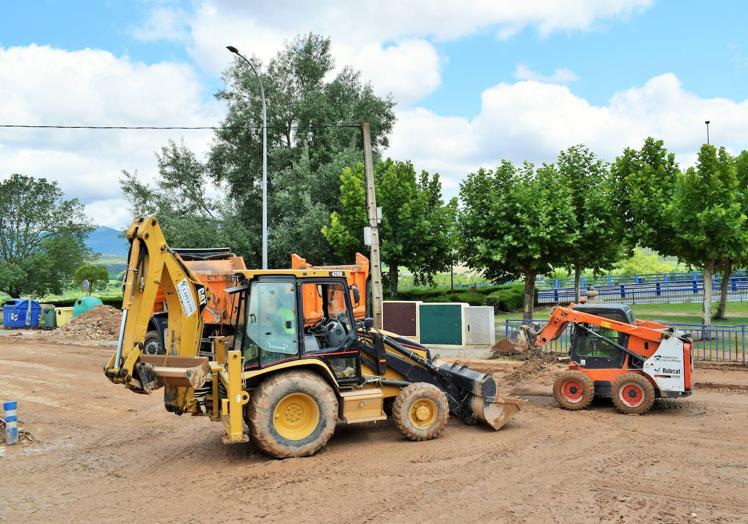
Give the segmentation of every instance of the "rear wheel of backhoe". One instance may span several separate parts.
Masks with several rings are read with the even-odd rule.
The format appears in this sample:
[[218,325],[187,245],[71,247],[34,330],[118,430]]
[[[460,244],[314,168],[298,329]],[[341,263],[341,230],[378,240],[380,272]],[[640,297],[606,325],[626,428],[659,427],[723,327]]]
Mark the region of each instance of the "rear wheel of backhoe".
[[628,414],[643,414],[651,408],[655,399],[655,391],[651,382],[644,376],[638,373],[625,373],[617,378],[612,385],[611,397],[615,406],[621,413]]
[[449,406],[446,396],[442,390],[432,384],[420,382],[411,384],[402,389],[393,403],[392,414],[396,425],[407,438],[414,441],[421,441],[434,439],[444,432],[449,415]]
[[583,372],[579,371],[569,370],[559,374],[554,383],[553,389],[554,397],[564,409],[571,410],[581,410],[587,408],[594,398],[594,383]]
[[272,376],[262,382],[253,394],[249,404],[247,420],[253,442],[266,454],[275,458],[299,457],[312,455],[325,446],[334,433],[338,412],[338,401],[331,387],[318,375],[309,371],[289,371]]

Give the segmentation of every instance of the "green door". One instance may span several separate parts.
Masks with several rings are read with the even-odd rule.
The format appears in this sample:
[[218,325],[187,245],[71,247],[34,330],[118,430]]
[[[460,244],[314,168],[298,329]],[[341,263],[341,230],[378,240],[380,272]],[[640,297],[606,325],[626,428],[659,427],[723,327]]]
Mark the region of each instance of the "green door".
[[420,342],[424,344],[455,345],[463,345],[462,335],[463,333],[462,326],[462,305],[458,303],[456,304],[419,304],[420,328]]

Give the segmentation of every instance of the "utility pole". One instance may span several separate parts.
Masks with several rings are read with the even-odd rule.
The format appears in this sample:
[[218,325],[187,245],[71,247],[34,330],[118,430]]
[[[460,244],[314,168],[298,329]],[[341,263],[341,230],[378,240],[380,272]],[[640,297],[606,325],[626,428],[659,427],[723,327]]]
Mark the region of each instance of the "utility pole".
[[367,214],[371,231],[370,266],[372,302],[372,310],[374,325],[377,329],[383,329],[383,299],[378,222],[373,169],[372,149],[369,123],[363,123],[362,126],[366,183]]

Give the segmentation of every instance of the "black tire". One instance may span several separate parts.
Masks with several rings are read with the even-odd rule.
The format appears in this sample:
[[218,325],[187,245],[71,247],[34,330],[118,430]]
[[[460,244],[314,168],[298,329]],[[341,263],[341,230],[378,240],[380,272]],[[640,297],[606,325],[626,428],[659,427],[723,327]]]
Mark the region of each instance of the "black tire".
[[594,382],[582,372],[573,370],[568,370],[559,374],[554,382],[553,391],[554,397],[562,408],[569,410],[579,410],[586,409],[590,404],[594,397]]
[[648,411],[652,406],[655,400],[655,389],[651,382],[642,374],[633,372],[621,375],[614,381],[611,390],[611,397],[614,405],[621,413],[628,414],[642,414]]
[[161,342],[161,339],[157,330],[152,330],[147,332],[144,338],[143,349],[143,354],[150,355],[154,355],[165,354],[165,350]]
[[252,440],[262,452],[274,458],[283,458],[307,456],[312,455],[324,447],[333,435],[338,416],[338,401],[330,385],[318,375],[309,370],[280,372],[264,380],[252,394],[246,414]]
[[402,389],[393,403],[392,414],[396,425],[406,438],[415,441],[430,440],[436,438],[444,432],[449,415],[449,406],[446,396],[442,390],[432,384],[421,382],[408,385]]

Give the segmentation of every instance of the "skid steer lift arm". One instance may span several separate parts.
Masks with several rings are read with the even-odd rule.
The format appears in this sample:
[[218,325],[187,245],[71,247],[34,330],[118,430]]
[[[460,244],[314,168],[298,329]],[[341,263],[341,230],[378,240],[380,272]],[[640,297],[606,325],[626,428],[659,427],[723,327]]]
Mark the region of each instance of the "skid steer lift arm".
[[[494,347],[503,350],[510,350],[521,352],[540,347],[558,338],[564,331],[569,324],[579,325],[596,337],[603,338],[628,354],[638,360],[645,360],[654,354],[663,338],[673,333],[671,328],[665,325],[644,321],[638,321],[634,324],[614,320],[582,311],[576,310],[571,307],[557,306],[552,310],[550,319],[541,331],[538,326],[521,326],[519,330],[497,343]],[[632,341],[627,349],[615,342],[586,328],[586,326],[597,326],[630,335]]]
[[[131,244],[123,287],[122,316],[117,347],[104,370],[105,374],[110,381],[123,384],[134,392],[147,393],[162,386],[192,388],[201,387],[209,373],[208,359],[197,357],[202,334],[202,311],[206,303],[205,289],[185,265],[177,254],[168,248],[162,231],[155,217],[135,218],[127,232],[127,238]],[[158,288],[163,290],[168,311],[168,331],[165,335],[166,355],[150,356],[142,355],[142,349]]]

